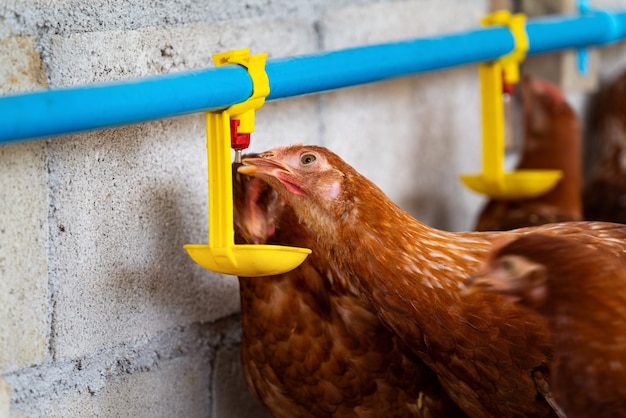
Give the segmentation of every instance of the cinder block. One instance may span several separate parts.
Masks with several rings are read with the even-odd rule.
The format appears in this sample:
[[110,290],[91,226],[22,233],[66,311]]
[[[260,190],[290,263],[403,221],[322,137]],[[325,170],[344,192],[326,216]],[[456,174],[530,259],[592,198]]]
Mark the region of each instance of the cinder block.
[[[376,43],[397,41],[415,37],[424,37],[461,31],[479,27],[480,18],[485,14],[488,9],[487,1],[483,0],[468,2],[457,0],[425,0],[421,1],[406,1],[373,3],[362,5],[350,5],[340,9],[333,9],[325,15],[320,23],[324,49],[337,49]],[[346,22],[368,22],[361,25],[346,25]]]
[[[160,333],[150,339],[141,339],[92,353],[84,357],[45,363],[35,367],[20,370],[4,376],[11,389],[12,417],[48,417],[47,411],[57,416],[62,416],[64,408],[75,408],[73,416],[128,416],[109,412],[123,407],[126,402],[143,403],[141,392],[145,391],[146,402],[151,402],[154,396],[164,396],[164,402],[171,400],[172,411],[187,403],[192,404],[187,407],[205,416],[210,416],[211,388],[212,369],[218,346],[235,346],[240,336],[240,328],[236,317],[232,316],[211,324],[194,324],[188,327],[175,327]],[[174,414],[147,409],[143,416],[193,416],[187,413]],[[130,392],[126,397],[120,397],[120,406],[110,405],[107,413],[105,406],[115,401],[116,392]],[[81,415],[78,411],[82,405],[86,411],[102,411]],[[124,388],[137,385],[132,391]],[[171,393],[179,391],[179,395],[171,396]]]
[[[138,0],[122,2],[113,2],[109,0],[82,0],[79,6],[70,3],[36,0],[21,0],[19,1],[4,1],[0,10],[3,20],[0,26],[0,38],[13,36],[17,33],[36,34],[45,37],[50,34],[60,34],[64,35],[100,31],[106,32],[144,28],[164,27],[195,22],[204,22],[213,26],[233,26],[243,21],[252,19],[261,24],[271,24],[273,20],[280,19],[286,20],[301,19],[309,24],[316,20],[320,9],[356,1],[354,0],[336,0],[332,2],[325,0],[302,1],[282,0],[249,0],[244,3],[225,0],[214,0],[210,2],[180,0],[156,2],[152,0]],[[46,44],[46,39],[41,40]],[[288,42],[288,40],[276,38]]]
[[50,143],[52,189],[51,200],[54,210],[52,219],[54,274],[58,282],[56,299],[54,348],[55,356],[73,357],[142,337],[181,324],[212,321],[238,310],[238,286],[235,277],[218,275],[201,268],[192,261],[182,247],[187,243],[207,243],[207,172],[203,115],[185,117],[77,135]]
[[[480,115],[478,75],[474,65],[389,81],[326,94],[322,111],[325,124],[323,142],[378,185],[395,201],[414,216],[430,225],[451,230],[469,229],[482,198],[465,188],[458,179],[459,174],[480,171]],[[459,31],[475,27],[486,7],[485,3],[451,1],[399,2],[350,7],[328,15],[321,24],[326,48],[333,49]],[[345,26],[345,21],[367,21],[373,24],[357,26]],[[378,19],[383,13],[386,19]]]
[[314,51],[317,45],[314,27],[300,20],[293,19],[276,21],[241,21],[218,25],[200,23],[120,31],[83,33],[52,37],[49,65],[50,84],[55,87],[127,79],[208,67],[212,67],[212,54],[233,49],[250,48],[251,53],[267,52],[270,57],[289,56]]
[[41,142],[35,143],[23,143],[0,146],[0,373],[6,372],[40,363],[44,360],[46,353],[46,336],[48,329],[48,265],[47,260],[48,214],[45,151],[45,144]]
[[0,94],[7,94],[31,91],[46,87],[46,77],[40,56],[36,49],[36,45],[34,39],[28,36],[20,36],[0,39]]
[[93,394],[89,391],[77,392],[64,397],[55,399],[47,406],[45,416],[49,418],[116,417],[150,418],[155,417],[209,417],[211,400],[209,389],[210,375],[210,365],[207,361],[194,357],[184,357],[161,363],[157,367],[145,372],[140,372],[107,380],[105,387]]
[[240,357],[240,352],[238,347],[224,347],[217,352],[214,368],[213,385],[213,418],[229,418],[244,417],[271,418],[272,415],[255,400],[248,389],[244,380]]

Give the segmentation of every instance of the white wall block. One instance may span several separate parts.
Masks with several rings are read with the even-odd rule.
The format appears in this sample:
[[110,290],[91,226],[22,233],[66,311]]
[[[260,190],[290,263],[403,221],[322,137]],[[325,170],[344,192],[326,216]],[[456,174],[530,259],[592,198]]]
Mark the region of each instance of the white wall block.
[[78,356],[94,350],[137,338],[180,324],[211,321],[238,310],[238,286],[234,277],[218,275],[196,266],[183,248],[184,243],[207,243],[207,195],[204,120],[202,114],[186,117],[76,135],[51,143],[52,204],[54,208],[54,274],[58,282],[58,293],[56,298],[54,350],[59,357]]
[[47,84],[46,76],[39,53],[37,51],[34,37],[24,36],[17,36],[4,39],[0,39],[0,82],[0,94],[15,94],[21,92],[25,92],[44,88]]
[[80,393],[76,392],[66,397],[57,399],[48,406],[45,416],[49,418],[115,417],[126,418],[178,417],[201,418],[209,416],[211,399],[209,394],[210,366],[200,358],[181,358],[161,363],[158,367],[143,373],[137,373],[109,380],[103,389],[94,394],[86,391]]
[[46,337],[48,330],[48,263],[47,258],[48,214],[45,143],[40,142],[0,146],[0,373],[41,363],[46,355]]

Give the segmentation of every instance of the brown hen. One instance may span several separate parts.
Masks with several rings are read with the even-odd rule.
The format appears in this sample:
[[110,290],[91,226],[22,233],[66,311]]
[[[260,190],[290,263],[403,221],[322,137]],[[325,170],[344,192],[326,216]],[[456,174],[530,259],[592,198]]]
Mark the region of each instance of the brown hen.
[[333,153],[322,147],[299,145],[275,149],[261,154],[259,158],[246,158],[239,172],[263,179],[278,191],[294,210],[300,221],[307,225],[316,239],[316,245],[324,250],[335,270],[333,283],[351,287],[369,300],[382,321],[436,373],[444,389],[463,411],[473,417],[554,417],[554,411],[539,394],[533,376],[545,376],[550,358],[549,330],[540,316],[509,303],[500,295],[476,295],[461,299],[459,289],[497,237],[540,231],[548,234],[573,236],[580,241],[603,247],[607,252],[620,253],[626,249],[626,225],[576,222],[549,225],[512,232],[490,233],[451,233],[431,228],[414,219],[391,201],[381,190]]
[[582,185],[581,164],[581,132],[579,120],[574,110],[570,107],[561,91],[551,83],[525,76],[520,84],[523,103],[523,117],[524,135],[523,146],[517,169],[560,169],[564,176],[550,192],[535,198],[522,200],[501,200],[493,199],[487,202],[479,215],[475,229],[479,231],[498,230],[506,230],[555,222],[582,220],[581,189]]
[[617,222],[626,224],[626,72],[619,77],[603,87],[589,106],[589,113],[588,130],[590,134],[588,143],[590,159],[595,160],[589,163],[592,167],[590,178],[586,183],[583,193],[584,219]]
[[258,179],[235,173],[233,177],[236,242],[240,243],[275,244],[310,248],[314,251],[299,268],[287,273],[269,277],[239,277],[242,321],[242,361],[246,382],[258,401],[277,417],[465,417],[443,390],[434,373],[393,334],[381,322],[368,301],[360,298],[354,286],[338,279],[340,275],[324,248],[320,246],[308,228],[299,222],[294,212],[272,188]]
[[485,264],[473,278],[468,281],[467,293],[482,291],[507,295],[518,300],[520,304],[536,310],[547,319],[552,335],[554,358],[551,367],[551,381],[555,399],[568,418],[587,417],[601,418],[616,417],[626,417],[626,386],[623,379],[626,374],[626,260],[624,256],[618,257],[570,238],[558,237],[536,234],[530,234],[494,247]]

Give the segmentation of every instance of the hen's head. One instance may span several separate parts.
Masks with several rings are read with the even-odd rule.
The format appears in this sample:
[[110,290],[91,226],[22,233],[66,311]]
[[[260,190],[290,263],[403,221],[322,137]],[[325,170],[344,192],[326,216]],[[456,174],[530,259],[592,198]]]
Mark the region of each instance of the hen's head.
[[263,180],[278,191],[293,208],[302,220],[306,219],[309,224],[317,222],[317,227],[324,228],[338,219],[344,211],[349,180],[354,170],[339,157],[325,148],[316,146],[292,145],[294,146],[276,148],[259,154],[255,157],[243,158],[243,166],[238,168],[239,173],[249,175]]
[[[543,259],[546,252],[546,241],[550,243],[553,237],[536,234],[532,234],[496,243],[488,255],[486,261],[476,274],[466,281],[466,288],[463,294],[470,294],[482,292],[488,292],[502,294],[512,301],[517,301],[532,307],[540,307],[544,302],[547,295],[547,288],[548,270]],[[544,252],[540,257],[538,252]]]
[[[569,104],[564,94],[556,85],[544,80],[525,76],[521,83],[521,94],[523,101],[524,124],[526,133],[526,144],[527,152],[538,148],[537,152],[556,141],[558,147],[563,147],[575,141],[578,142],[579,120],[573,109]],[[562,139],[556,134],[561,130],[567,130],[570,135],[561,135]]]

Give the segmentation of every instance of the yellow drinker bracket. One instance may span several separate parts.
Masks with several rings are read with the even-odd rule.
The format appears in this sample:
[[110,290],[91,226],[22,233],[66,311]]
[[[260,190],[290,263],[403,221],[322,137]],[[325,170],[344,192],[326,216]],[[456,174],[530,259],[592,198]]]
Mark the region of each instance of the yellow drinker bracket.
[[269,82],[265,69],[266,54],[250,55],[246,49],[213,55],[216,65],[237,64],[247,68],[253,83],[253,93],[246,101],[234,105],[223,111],[206,113],[206,120],[209,200],[208,219],[209,225],[208,244],[188,244],[184,246],[193,260],[204,268],[220,273],[248,277],[275,275],[289,271],[300,265],[311,251],[310,249],[272,245],[234,245],[231,154],[231,118],[239,121],[238,132],[248,134],[254,131],[254,112],[263,105],[265,98],[269,93]]
[[509,11],[499,11],[485,17],[481,22],[484,26],[495,25],[503,25],[509,28],[515,41],[514,50],[494,61],[479,64],[479,73],[481,89],[482,157],[482,174],[462,175],[461,180],[469,189],[496,199],[526,199],[539,196],[551,190],[562,176],[560,170],[518,170],[508,173],[504,173],[504,155],[505,151],[504,138],[504,126],[503,77],[506,83],[514,84],[519,82],[519,65],[524,59],[529,46],[529,42],[525,28],[525,15],[521,14],[512,15]]

